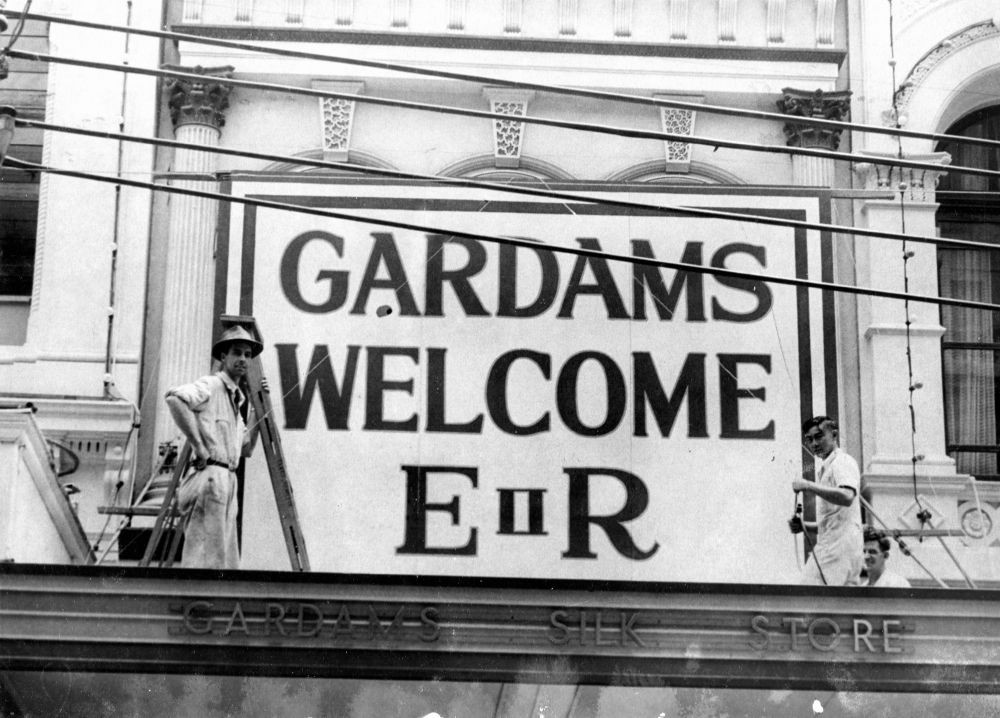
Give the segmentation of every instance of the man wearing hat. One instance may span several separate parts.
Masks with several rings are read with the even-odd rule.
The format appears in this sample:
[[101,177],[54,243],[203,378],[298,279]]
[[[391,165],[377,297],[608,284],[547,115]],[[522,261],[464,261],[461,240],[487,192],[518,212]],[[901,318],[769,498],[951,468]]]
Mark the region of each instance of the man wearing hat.
[[257,422],[251,421],[249,431],[241,413],[247,398],[242,388],[251,360],[264,349],[242,326],[226,329],[211,351],[221,365],[219,372],[170,389],[165,396],[172,417],[192,448],[192,468],[181,481],[178,497],[181,512],[190,514],[186,526],[182,566],[194,568],[239,568],[236,522],[238,508],[236,470],[241,457],[251,455],[258,433]]

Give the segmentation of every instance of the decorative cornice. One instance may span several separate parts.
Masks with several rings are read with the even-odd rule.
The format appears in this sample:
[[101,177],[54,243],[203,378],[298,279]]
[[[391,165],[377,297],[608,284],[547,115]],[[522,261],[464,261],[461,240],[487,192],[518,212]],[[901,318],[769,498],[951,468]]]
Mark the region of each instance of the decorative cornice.
[[883,114],[883,121],[886,126],[895,126],[898,118],[900,126],[905,126],[908,119],[906,115],[908,107],[916,90],[920,88],[928,75],[945,60],[959,51],[975,43],[1000,36],[1000,29],[992,19],[966,28],[944,39],[917,62],[900,85],[896,93],[895,102],[896,111],[888,110]]
[[[812,92],[790,88],[783,88],[783,96],[777,103],[779,110],[786,115],[841,121],[846,120],[850,109],[849,100],[851,95],[851,91],[824,92],[818,89]],[[837,150],[842,130],[810,126],[789,121],[783,128],[789,146]]]
[[[855,163],[854,172],[861,180],[865,190],[887,190],[904,192],[904,199],[920,202],[934,202],[936,188],[941,176],[946,174],[946,167],[951,161],[951,155],[945,152],[923,154],[906,154],[903,159],[927,163],[938,163],[942,170],[933,170],[891,166],[874,161],[870,163]],[[895,158],[896,154],[880,153],[862,150],[858,153],[869,156],[876,160],[880,158]]]
[[213,81],[213,78],[231,78],[235,68],[231,66],[223,66],[206,68],[201,66],[191,67],[172,65],[162,65],[163,69],[206,76],[204,81],[196,81],[187,79],[169,78],[166,85],[169,96],[168,104],[174,129],[187,124],[205,124],[220,129],[225,123],[224,111],[229,107],[230,86],[224,83]]

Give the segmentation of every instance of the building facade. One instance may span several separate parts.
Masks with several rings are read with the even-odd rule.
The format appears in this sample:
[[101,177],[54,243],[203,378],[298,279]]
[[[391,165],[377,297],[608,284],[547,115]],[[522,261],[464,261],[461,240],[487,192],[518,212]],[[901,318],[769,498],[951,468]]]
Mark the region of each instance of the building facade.
[[[329,597],[317,611],[354,611],[381,592],[392,596],[373,613],[399,611],[411,642],[449,621],[424,612],[444,601],[488,606],[491,590],[522,620],[545,603],[533,593],[549,581],[565,595],[541,623],[573,669],[560,675],[550,662],[521,676],[513,660],[473,678],[493,640],[526,647],[524,636],[467,638],[437,651],[413,679],[451,678],[453,714],[609,715],[620,702],[724,711],[744,694],[695,698],[676,686],[720,688],[746,663],[783,611],[810,617],[807,592],[791,588],[807,546],[790,538],[791,480],[815,471],[799,435],[804,417],[837,416],[842,446],[861,466],[869,524],[902,533],[916,561],[894,546],[889,565],[935,602],[955,590],[964,627],[981,618],[974,588],[988,592],[1000,582],[1000,500],[992,309],[926,301],[939,296],[991,305],[998,177],[962,169],[1000,170],[996,145],[966,143],[955,136],[1000,140],[996,12],[972,1],[668,0],[371,0],[179,0],[161,3],[34,2],[0,93],[22,119],[8,157],[91,176],[66,176],[9,162],[4,166],[0,376],[5,428],[0,479],[9,505],[31,508],[0,526],[6,559],[29,564],[110,564],[52,576],[69,601],[79,576],[105,581],[117,571],[177,595],[173,634],[198,646],[208,632],[220,657],[243,640],[275,648],[274,662],[295,666],[279,640],[256,637],[234,617],[258,580],[276,600],[244,608],[282,637],[300,606],[357,582],[367,587],[348,610]],[[195,586],[178,571],[161,587],[155,571],[130,574],[129,544],[153,519],[131,506],[155,506],[179,435],[161,399],[166,389],[207,372],[220,315],[253,315],[267,347],[262,358],[313,570],[313,584],[258,573]],[[682,648],[719,667],[719,673],[648,668],[666,644],[640,652],[624,605],[671,611],[646,594],[678,584],[699,586],[720,612],[691,618],[701,631],[736,609],[727,586],[758,586],[761,610],[739,618],[735,649]],[[818,661],[837,635],[838,659],[857,682],[859,660],[878,664],[864,691],[900,688],[890,622],[874,659],[840,634],[871,623],[874,605],[858,612],[859,590],[823,589]],[[243,568],[263,572],[288,570],[267,463],[258,455],[241,471]],[[371,669],[317,670],[330,644],[297,673],[344,681],[343,696],[381,691],[405,675],[381,643]],[[938,655],[918,641],[905,649],[928,687],[931,664],[997,666],[996,645]],[[837,683],[791,680],[795,636],[774,663],[761,661],[760,687],[806,690]],[[884,616],[919,637],[928,625],[918,591]],[[528,687],[548,682],[617,685],[593,696],[565,686],[529,701]],[[587,644],[579,592],[598,585],[593,646]],[[25,657],[5,689],[13,701],[35,685]],[[151,638],[148,659],[116,666],[123,673],[155,673],[152,655],[174,655]],[[614,607],[616,650],[600,653],[602,607]],[[24,518],[50,528],[44,551],[24,540]],[[401,682],[396,703],[424,706]],[[226,658],[205,658],[204,671],[220,674]],[[809,118],[855,123],[851,128],[809,125]],[[940,715],[969,698],[941,696]],[[985,692],[972,680],[941,692]],[[143,145],[100,133],[160,139]],[[23,3],[8,2],[11,32]]]

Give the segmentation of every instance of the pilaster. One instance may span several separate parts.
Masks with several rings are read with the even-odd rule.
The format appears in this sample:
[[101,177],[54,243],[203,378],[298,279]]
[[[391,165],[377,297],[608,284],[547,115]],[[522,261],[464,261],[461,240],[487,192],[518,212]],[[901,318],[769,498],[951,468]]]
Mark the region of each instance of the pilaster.
[[[864,462],[863,475],[882,518],[891,524],[920,528],[920,511],[927,511],[925,527],[960,528],[958,509],[962,494],[968,491],[968,477],[956,473],[954,461],[946,455],[941,357],[941,338],[944,332],[936,304],[867,297],[858,298],[859,359],[861,382]],[[875,162],[857,165],[855,170],[864,189],[896,192],[894,199],[866,199],[860,204],[858,224],[868,228],[910,235],[936,235],[934,189],[950,158],[945,152],[926,155],[907,155],[906,159],[940,165],[939,171],[892,167]],[[938,291],[936,247],[929,244],[857,237],[856,246],[859,285],[912,294],[936,295]],[[939,554],[934,559],[943,573],[952,571]],[[930,547],[926,550],[933,557],[942,549]],[[888,156],[867,152],[875,159]]]
[[[214,246],[217,216],[216,202],[182,195],[173,195],[170,203],[161,335],[159,350],[158,386],[161,392],[180,383],[190,381],[204,374],[210,366],[210,350],[214,322],[213,309],[215,274]],[[169,80],[166,85],[169,109],[177,140],[210,148],[218,146],[231,88],[217,79],[232,76],[233,67],[226,66],[211,68],[167,68],[204,75],[204,80]],[[171,170],[182,177],[171,182],[176,187],[216,191],[217,183],[213,178],[217,165],[217,156],[211,152],[177,149]],[[157,443],[175,436],[177,431],[163,402],[158,400],[156,423]]]

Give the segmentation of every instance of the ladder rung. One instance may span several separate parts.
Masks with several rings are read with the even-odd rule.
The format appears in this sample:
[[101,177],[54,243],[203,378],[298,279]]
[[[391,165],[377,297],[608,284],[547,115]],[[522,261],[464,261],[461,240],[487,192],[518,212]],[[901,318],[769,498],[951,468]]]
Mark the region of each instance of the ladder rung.
[[158,516],[160,512],[160,507],[150,506],[146,507],[140,506],[133,507],[117,506],[99,506],[97,510],[101,514],[127,515],[130,516]]

